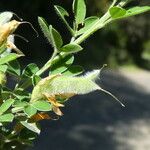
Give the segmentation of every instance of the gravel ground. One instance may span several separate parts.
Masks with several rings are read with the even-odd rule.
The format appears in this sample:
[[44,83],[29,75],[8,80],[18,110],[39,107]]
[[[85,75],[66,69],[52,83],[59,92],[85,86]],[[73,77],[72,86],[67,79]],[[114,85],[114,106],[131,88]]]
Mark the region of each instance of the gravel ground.
[[125,108],[122,107],[115,101],[109,96],[101,92],[96,92],[83,96],[77,96],[73,98],[68,102],[63,110],[65,115],[57,121],[50,121],[42,122],[42,131],[40,136],[35,142],[35,146],[30,150],[150,150],[150,84],[150,72],[142,71],[134,72],[124,71],[106,71],[102,72],[101,79],[99,83],[102,87],[110,91],[118,97],[126,106]]

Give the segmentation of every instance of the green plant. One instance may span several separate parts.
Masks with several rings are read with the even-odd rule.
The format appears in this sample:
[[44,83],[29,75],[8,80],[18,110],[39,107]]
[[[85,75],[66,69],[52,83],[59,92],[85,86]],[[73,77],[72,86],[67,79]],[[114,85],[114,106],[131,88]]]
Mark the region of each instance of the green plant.
[[[111,96],[119,102],[123,106],[124,106],[118,99],[109,92],[103,89],[98,85],[95,82],[99,75],[101,70],[95,70],[86,74],[87,75],[82,76],[83,68],[79,66],[72,65],[74,60],[74,54],[83,50],[80,44],[98,30],[104,27],[111,22],[122,19],[142,13],[150,10],[150,6],[134,7],[129,9],[124,7],[131,0],[119,0],[121,1],[114,0],[106,13],[100,18],[96,16],[91,16],[86,19],[86,5],[84,0],[73,0],[73,8],[74,16],[73,27],[70,26],[66,19],[69,15],[65,9],[59,6],[54,6],[58,15],[66,26],[71,35],[71,38],[68,44],[63,45],[63,40],[60,34],[52,25],[48,25],[46,21],[42,17],[38,17],[39,24],[44,34],[48,41],[53,47],[54,51],[50,59],[46,62],[42,68],[40,68],[34,63],[28,65],[22,70],[18,61],[18,58],[25,55],[13,44],[13,33],[22,22],[14,20],[10,21],[13,15],[13,12],[4,12],[0,14],[0,86],[0,123],[1,127],[0,135],[1,139],[0,144],[0,149],[22,149],[32,144],[32,142],[40,132],[39,121],[45,119],[52,119],[48,112],[53,112],[60,117],[63,114],[60,109],[60,107],[64,107],[64,103],[71,97],[78,94],[85,94],[97,90],[103,91]],[[15,85],[13,88],[9,88],[7,78],[7,73],[15,79]],[[49,71],[49,75],[43,78],[42,74]],[[16,53],[13,52],[14,49]]]

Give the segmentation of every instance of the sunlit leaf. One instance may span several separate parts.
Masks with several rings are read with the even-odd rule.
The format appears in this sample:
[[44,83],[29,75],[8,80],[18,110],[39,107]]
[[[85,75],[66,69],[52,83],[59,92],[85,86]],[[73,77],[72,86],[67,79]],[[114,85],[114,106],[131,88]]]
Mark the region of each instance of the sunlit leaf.
[[112,18],[115,19],[120,19],[125,18],[136,15],[149,11],[150,11],[150,6],[138,6],[127,9],[124,9],[120,7],[115,6],[111,8],[110,8],[109,12],[110,12]]
[[6,114],[0,115],[0,122],[12,122],[14,118],[14,115],[10,113]]
[[26,114],[30,117],[36,114],[37,113],[37,109],[36,109],[31,105],[27,105],[29,106],[24,107],[24,110],[25,114]]
[[0,65],[0,71],[4,73],[5,73],[8,67],[7,65]]
[[60,51],[68,53],[76,53],[82,50],[83,49],[80,45],[73,43],[69,43],[71,44],[68,44],[62,47]]
[[112,18],[114,19],[123,17],[126,13],[126,10],[120,7],[116,6],[112,7],[109,9],[109,12]]
[[12,53],[4,57],[0,58],[0,65],[7,63],[18,58],[22,56],[23,55],[14,54],[16,53]]
[[77,27],[79,24],[83,24],[86,14],[86,8],[85,1],[83,0],[74,0],[73,3],[73,11],[75,16],[75,20]]
[[124,17],[128,17],[140,14],[145,12],[150,11],[150,6],[135,6],[137,7],[133,7],[129,9],[128,9]]
[[47,102],[42,100],[40,101],[36,101],[32,103],[32,106],[38,110],[41,111],[50,111],[52,109],[51,104],[50,104]]
[[14,103],[14,99],[9,99],[5,101],[0,107],[0,115],[1,115],[10,108],[13,103]]

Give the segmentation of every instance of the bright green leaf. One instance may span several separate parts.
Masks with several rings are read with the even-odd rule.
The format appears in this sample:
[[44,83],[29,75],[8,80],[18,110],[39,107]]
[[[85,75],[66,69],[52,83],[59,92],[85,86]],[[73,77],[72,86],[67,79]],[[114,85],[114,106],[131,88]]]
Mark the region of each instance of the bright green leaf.
[[14,53],[10,53],[10,54],[4,57],[0,58],[0,65],[7,63],[18,58],[22,56],[23,55],[19,55]]
[[74,56],[70,55],[67,56],[63,58],[61,58],[61,55],[59,61],[52,65],[50,69],[50,73],[51,75],[54,74],[59,74],[63,72],[69,67],[71,67],[69,66],[73,63],[74,59]]
[[83,73],[84,70],[83,69],[81,66],[73,66],[69,67],[64,73],[63,71],[63,75],[68,76],[76,76],[82,73]]
[[69,43],[71,44],[68,44],[62,47],[61,50],[62,52],[71,53],[75,53],[81,51],[83,49],[80,45],[73,43]]
[[25,114],[26,114],[30,117],[36,114],[37,113],[37,109],[36,109],[31,105],[29,105],[25,107],[24,110]]
[[8,66],[6,65],[0,65],[0,71],[5,73],[7,70]]
[[13,107],[24,107],[28,105],[28,103],[26,102],[15,101],[15,104],[14,102]]
[[149,11],[150,11],[150,6],[139,6],[133,7],[129,9],[126,10],[122,8],[118,7],[114,6],[116,7],[109,8],[111,9],[109,11],[113,19],[120,19],[125,18],[136,15]]
[[0,116],[0,122],[12,122],[14,118],[14,115],[10,113],[6,114],[4,114]]
[[75,17],[76,26],[80,25],[78,24],[83,24],[86,14],[86,8],[85,1],[83,0],[74,0],[73,3],[73,10]]
[[62,7],[57,5],[54,6],[54,7],[57,13],[61,18],[62,19],[63,17],[63,20],[65,16],[69,16],[68,12]]
[[137,6],[135,7],[131,7],[133,8],[128,9],[124,17],[128,17],[140,14],[145,12],[150,11],[150,6],[140,6],[142,7]]
[[126,13],[126,10],[120,7],[116,6],[112,7],[109,9],[109,12],[112,18],[114,19],[123,17]]
[[9,109],[14,102],[14,99],[9,99],[5,101],[0,107],[0,115],[1,115]]
[[59,49],[63,44],[62,38],[59,32],[50,25],[49,28],[51,36],[51,42],[52,46],[58,50],[59,50]]
[[50,111],[52,109],[51,104],[46,101],[40,100],[42,101],[36,101],[32,103],[32,106],[38,110],[41,111]]

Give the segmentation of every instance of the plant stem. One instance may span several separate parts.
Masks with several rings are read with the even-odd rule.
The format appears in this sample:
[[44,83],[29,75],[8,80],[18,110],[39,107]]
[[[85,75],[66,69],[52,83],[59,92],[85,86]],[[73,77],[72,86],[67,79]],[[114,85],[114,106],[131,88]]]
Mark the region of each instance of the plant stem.
[[58,52],[56,51],[58,50],[54,50],[54,54],[53,52],[52,56],[48,62],[35,74],[38,75],[38,76],[45,72],[51,65],[53,61],[57,55]]

